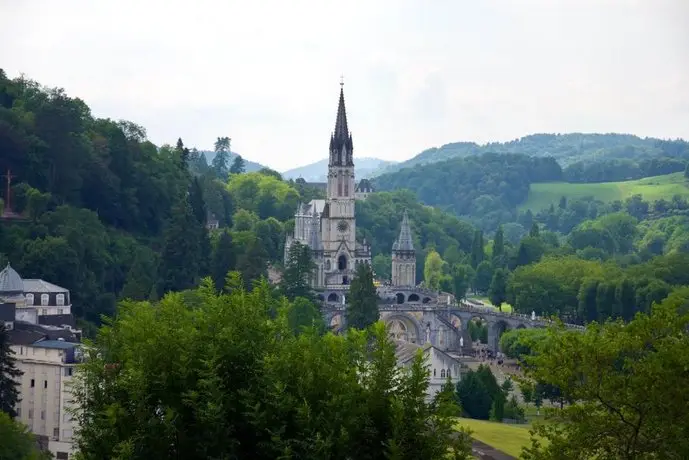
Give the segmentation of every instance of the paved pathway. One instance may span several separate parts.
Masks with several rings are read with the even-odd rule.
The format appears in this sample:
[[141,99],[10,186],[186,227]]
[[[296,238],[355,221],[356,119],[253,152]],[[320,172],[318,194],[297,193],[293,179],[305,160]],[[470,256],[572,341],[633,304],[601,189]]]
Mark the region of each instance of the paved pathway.
[[516,460],[516,457],[511,456],[488,445],[477,440],[473,440],[472,447],[472,452],[478,459],[485,460]]

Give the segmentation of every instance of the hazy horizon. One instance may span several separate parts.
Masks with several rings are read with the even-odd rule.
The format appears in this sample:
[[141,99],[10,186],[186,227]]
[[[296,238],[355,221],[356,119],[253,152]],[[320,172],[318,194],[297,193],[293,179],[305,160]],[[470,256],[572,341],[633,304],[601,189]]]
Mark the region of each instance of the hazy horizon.
[[145,127],[152,142],[173,144],[179,136],[187,145],[210,151],[217,136],[232,137],[232,149],[249,159],[282,171],[313,163],[326,157],[330,132],[334,127],[340,75],[344,74],[348,121],[354,137],[355,156],[403,161],[426,149],[457,141],[504,142],[535,133],[615,132],[662,138],[689,138],[689,31],[682,27],[689,21],[689,3],[679,0],[648,2],[638,0],[486,1],[444,1],[429,3],[409,0],[341,3],[329,1],[189,2],[152,0],[147,2],[31,1],[0,4],[7,26],[1,30],[0,66],[13,78],[22,73],[44,85],[62,87],[72,96],[84,99],[96,116],[130,120]]

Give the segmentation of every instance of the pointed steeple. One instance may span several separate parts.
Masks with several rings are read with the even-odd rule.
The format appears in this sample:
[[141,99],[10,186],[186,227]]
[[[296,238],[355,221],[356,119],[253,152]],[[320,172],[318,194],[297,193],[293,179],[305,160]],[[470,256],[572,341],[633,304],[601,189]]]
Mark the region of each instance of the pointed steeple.
[[321,232],[320,223],[320,217],[314,205],[313,212],[311,222],[311,228],[309,242],[309,246],[312,251],[319,251],[323,250],[323,246],[321,237],[320,232]]
[[341,87],[336,120],[335,128],[331,136],[330,145],[330,164],[338,166],[353,166],[353,145],[351,133],[349,132],[346,113],[343,88],[344,83],[341,81],[340,85]]
[[413,241],[409,223],[408,215],[405,209],[403,216],[399,237],[398,238],[393,245],[393,250],[402,251],[414,251]]

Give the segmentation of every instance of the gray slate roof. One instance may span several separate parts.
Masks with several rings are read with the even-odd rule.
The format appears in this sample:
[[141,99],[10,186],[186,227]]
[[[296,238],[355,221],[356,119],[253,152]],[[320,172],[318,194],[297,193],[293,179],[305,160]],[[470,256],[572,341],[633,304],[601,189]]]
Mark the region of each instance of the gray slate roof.
[[18,273],[8,263],[6,267],[0,272],[0,293],[20,293],[24,292],[24,284],[22,279]]
[[66,293],[69,291],[66,289],[46,281],[39,279],[23,279],[24,287],[24,292],[35,293]]
[[393,245],[393,250],[406,251],[414,251],[412,236],[409,224],[409,221],[407,212],[405,209],[403,216],[399,237],[398,238]]

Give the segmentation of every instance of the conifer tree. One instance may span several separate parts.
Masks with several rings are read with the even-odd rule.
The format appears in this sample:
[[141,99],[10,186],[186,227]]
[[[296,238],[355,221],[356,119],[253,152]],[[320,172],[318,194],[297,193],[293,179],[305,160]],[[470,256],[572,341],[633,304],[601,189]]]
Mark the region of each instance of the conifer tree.
[[495,267],[500,267],[504,266],[506,261],[505,258],[504,235],[503,227],[499,226],[495,234],[493,242],[493,248],[492,255]]
[[16,368],[16,360],[13,352],[10,347],[9,336],[4,324],[0,324],[0,411],[7,413],[12,418],[17,416],[15,408],[17,404],[20,400],[17,380],[23,373]]
[[198,223],[188,202],[185,198],[176,204],[172,211],[172,215],[164,231],[164,240],[160,270],[160,287],[159,294],[163,295],[169,291],[180,291],[194,287],[198,280],[201,251],[200,247]]
[[234,160],[232,165],[230,168],[230,174],[241,174],[245,172],[245,162],[243,158],[239,155],[237,155]]
[[313,297],[309,283],[313,274],[314,266],[311,256],[310,248],[296,241],[290,246],[281,285],[281,289],[284,295],[291,300],[300,297],[310,299]]
[[231,234],[228,230],[223,230],[214,249],[211,265],[211,273],[215,286],[218,290],[222,290],[225,286],[225,279],[229,271],[234,270],[236,263],[236,257],[235,250]]
[[483,232],[481,230],[477,230],[474,235],[474,238],[472,244],[471,260],[471,264],[473,268],[477,268],[480,263],[485,259],[484,246]]
[[215,143],[215,156],[212,161],[212,168],[217,178],[226,182],[229,171],[228,166],[230,155],[230,143],[231,139],[228,137],[218,137]]
[[347,328],[365,329],[374,323],[379,320],[378,297],[376,289],[373,283],[373,274],[370,265],[363,263],[358,265],[355,276],[351,283],[346,311]]

